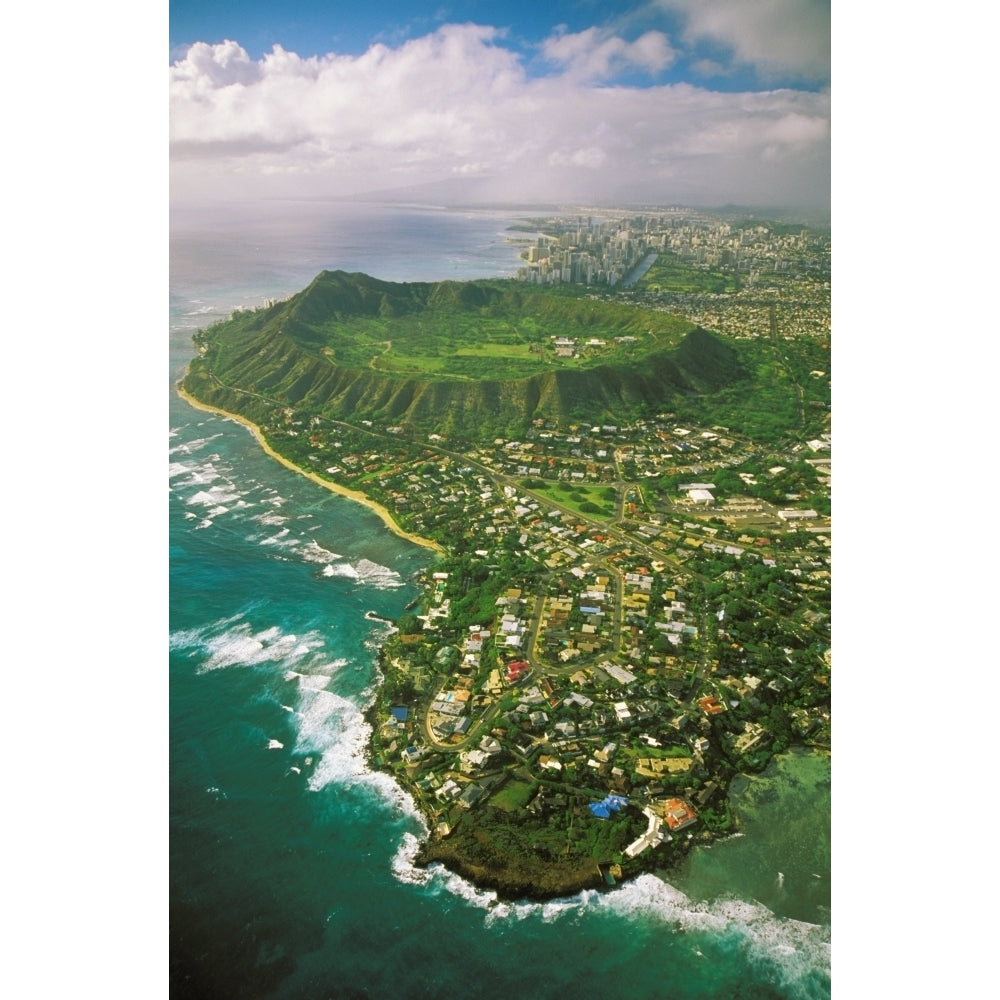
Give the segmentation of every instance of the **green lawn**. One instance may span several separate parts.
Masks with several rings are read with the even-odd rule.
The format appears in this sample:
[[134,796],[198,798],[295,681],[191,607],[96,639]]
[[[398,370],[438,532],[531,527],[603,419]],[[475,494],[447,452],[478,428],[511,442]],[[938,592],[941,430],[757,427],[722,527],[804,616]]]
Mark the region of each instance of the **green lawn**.
[[522,481],[522,486],[541,496],[588,518],[609,521],[615,516],[615,502],[612,497],[613,489],[607,485],[597,485],[560,481],[552,482],[534,479]]
[[490,798],[490,804],[507,812],[514,812],[524,808],[530,800],[535,790],[535,786],[527,782],[512,780],[508,782]]

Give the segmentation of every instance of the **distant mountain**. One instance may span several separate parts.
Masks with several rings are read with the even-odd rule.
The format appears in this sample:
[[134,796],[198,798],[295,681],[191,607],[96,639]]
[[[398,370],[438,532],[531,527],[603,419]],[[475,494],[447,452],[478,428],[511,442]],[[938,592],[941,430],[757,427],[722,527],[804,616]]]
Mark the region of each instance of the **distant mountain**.
[[539,417],[562,425],[597,419],[621,423],[656,413],[678,394],[711,393],[743,377],[734,349],[722,340],[678,316],[506,280],[423,283],[388,283],[362,273],[323,272],[305,289],[287,300],[256,311],[239,313],[195,337],[201,349],[185,377],[184,388],[199,400],[259,421],[279,405],[334,419],[370,419],[381,424],[460,435],[519,434]]

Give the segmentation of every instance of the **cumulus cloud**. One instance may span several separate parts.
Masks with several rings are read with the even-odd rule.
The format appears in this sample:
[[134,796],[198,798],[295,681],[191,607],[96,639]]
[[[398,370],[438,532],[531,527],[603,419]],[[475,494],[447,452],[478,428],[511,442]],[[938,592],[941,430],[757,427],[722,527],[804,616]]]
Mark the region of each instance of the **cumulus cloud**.
[[667,11],[681,14],[684,20],[683,39],[693,45],[705,41],[721,45],[731,50],[737,62],[753,66],[763,78],[789,76],[815,82],[828,82],[830,73],[830,0],[657,0],[653,4]]
[[559,32],[542,43],[542,54],[551,62],[562,65],[571,77],[587,79],[603,79],[623,70],[635,68],[654,75],[669,67],[676,56],[666,35],[658,31],[648,31],[633,42],[628,42],[604,29],[593,27],[577,33]]
[[359,56],[329,55],[304,59],[279,47],[254,62],[236,42],[193,46],[170,70],[171,187],[175,200],[224,195],[348,195],[453,179],[474,184],[477,198],[516,201],[633,199],[711,203],[746,201],[826,207],[829,195],[829,95],[785,89],[759,93],[719,93],[686,84],[633,87],[605,85],[606,68],[624,62],[654,71],[673,58],[665,37],[654,32],[631,43],[595,32],[563,33],[549,39],[547,56],[564,69],[552,75],[529,78],[518,54],[502,46],[503,36],[493,28],[474,25],[450,25],[394,48],[378,43]]
[[171,82],[179,84],[185,82],[195,89],[207,90],[235,84],[248,85],[259,79],[259,70],[242,47],[235,42],[228,40],[214,46],[199,42],[191,46],[183,59],[175,63],[171,70]]

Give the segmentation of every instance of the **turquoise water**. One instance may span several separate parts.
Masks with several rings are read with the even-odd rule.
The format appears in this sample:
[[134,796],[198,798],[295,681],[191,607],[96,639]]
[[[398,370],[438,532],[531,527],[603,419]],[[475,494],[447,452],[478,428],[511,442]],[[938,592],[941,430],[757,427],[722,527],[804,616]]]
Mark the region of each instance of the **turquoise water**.
[[372,513],[297,476],[264,455],[244,427],[188,406],[172,389],[191,352],[190,333],[233,309],[300,289],[322,268],[366,271],[380,278],[426,280],[512,274],[517,250],[503,241],[503,216],[355,206],[269,203],[238,224],[220,214],[172,219],[170,329],[170,955],[172,997],[189,998],[528,997],[729,998],[824,998],[830,996],[829,759],[789,754],[734,797],[742,835],[693,852],[677,873],[644,876],[609,894],[590,893],[546,904],[503,904],[444,871],[416,871],[409,862],[425,829],[410,800],[388,777],[369,771],[364,758],[367,730],[361,714],[376,685],[375,652],[385,627],[365,614],[396,616],[414,595],[413,573],[428,563],[429,553],[392,535]]

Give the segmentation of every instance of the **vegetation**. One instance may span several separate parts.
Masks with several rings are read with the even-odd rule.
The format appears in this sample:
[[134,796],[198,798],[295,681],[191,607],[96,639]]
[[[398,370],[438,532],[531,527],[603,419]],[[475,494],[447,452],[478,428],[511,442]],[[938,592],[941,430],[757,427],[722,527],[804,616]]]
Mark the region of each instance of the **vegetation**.
[[582,514],[610,521],[614,515],[617,493],[612,487],[579,484],[564,481],[528,480],[523,481],[522,485],[549,500],[558,506]]
[[[539,416],[566,422],[596,413],[619,420],[646,414],[675,397],[712,393],[745,377],[733,348],[678,316],[581,296],[558,294],[511,281],[388,283],[360,274],[324,271],[302,293],[263,309],[241,313],[198,334],[199,353],[185,378],[185,388],[197,398],[258,421],[270,406],[294,406],[331,419],[349,416],[476,437],[519,432]],[[574,342],[571,350],[557,345],[559,338]]]
[[[303,292],[266,310],[241,313],[209,330],[205,342],[214,345],[223,337],[239,342],[266,332],[283,334],[300,349],[344,368],[377,371],[393,378],[472,379],[495,378],[500,364],[508,377],[521,378],[558,368],[583,369],[628,362],[652,352],[675,346],[694,325],[676,316],[639,309],[625,309],[615,303],[556,294],[507,280],[427,283],[389,283],[364,275],[339,272],[322,272]],[[595,338],[608,338],[602,350],[583,348],[575,358],[557,360],[553,343],[556,338]],[[642,338],[639,346],[614,341],[623,336]]]
[[734,274],[692,266],[683,262],[674,252],[660,253],[656,261],[634,285],[634,291],[644,293],[688,294],[725,293],[737,291],[739,286],[738,278]]
[[[399,525],[445,548],[422,577],[424,588],[379,650],[383,681],[370,713],[373,760],[407,784],[434,831],[417,860],[439,861],[505,897],[552,898],[674,862],[688,847],[734,828],[725,790],[735,774],[760,771],[774,755],[797,743],[829,746],[830,606],[827,524],[786,521],[784,507],[829,513],[829,464],[809,457],[829,442],[829,346],[825,339],[767,336],[730,341],[673,318],[571,292],[487,282],[397,285],[340,273],[322,275],[301,295],[202,331],[185,386],[197,398],[253,420],[274,450],[303,469],[387,506]],[[650,814],[676,797],[697,814],[662,842],[642,847]],[[602,819],[589,808],[610,792],[629,797],[627,806]],[[710,481],[718,507],[696,504],[680,486]],[[574,343],[557,357],[552,328]],[[405,722],[389,716],[392,705],[411,709]],[[616,342],[615,330],[635,329],[634,341]]]
[[[646,828],[646,819],[637,809],[625,808],[608,820],[595,820],[582,797],[547,788],[535,800],[535,809],[529,814],[523,808],[512,812],[496,805],[497,795],[484,807],[477,822],[467,813],[455,814],[456,824],[447,840],[430,841],[423,846],[418,860],[424,864],[440,860],[482,885],[492,887],[504,898],[548,898],[577,891],[583,886],[603,884],[598,865],[617,862],[634,875],[645,865],[625,860],[623,849]],[[537,796],[540,785],[530,791]]]
[[767,341],[748,339],[733,343],[742,370],[748,373],[748,378],[732,382],[713,393],[710,399],[680,396],[674,401],[674,409],[679,420],[701,421],[709,407],[715,421],[733,432],[747,436],[762,444],[777,447],[793,440],[817,436],[827,429],[830,409],[830,383],[828,378],[818,378],[810,374],[814,370],[829,372],[830,358],[829,345],[803,338],[795,341],[783,341],[778,347]]

